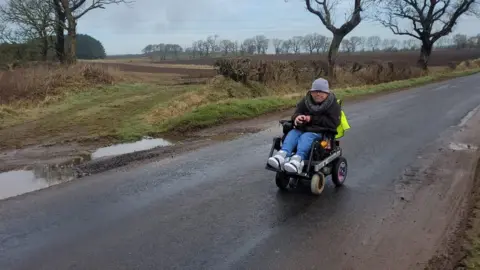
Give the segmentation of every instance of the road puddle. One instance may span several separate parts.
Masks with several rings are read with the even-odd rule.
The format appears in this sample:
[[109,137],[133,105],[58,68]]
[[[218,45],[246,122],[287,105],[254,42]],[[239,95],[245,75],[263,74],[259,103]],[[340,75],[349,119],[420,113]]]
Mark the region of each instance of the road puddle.
[[140,151],[149,150],[158,147],[174,145],[171,142],[164,139],[158,138],[145,138],[137,142],[118,144],[114,145],[97,149],[96,151],[92,153],[91,158],[94,159],[111,156],[115,156]]
[[0,173],[0,200],[19,195],[42,189],[74,179],[74,173],[69,167],[55,167],[43,166],[35,168],[11,171],[3,173]]

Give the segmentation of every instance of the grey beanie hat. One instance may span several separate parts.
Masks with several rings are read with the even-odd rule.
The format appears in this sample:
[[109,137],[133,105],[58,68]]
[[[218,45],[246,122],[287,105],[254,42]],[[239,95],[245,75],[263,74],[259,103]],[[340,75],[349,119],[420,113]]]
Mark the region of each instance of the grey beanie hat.
[[318,78],[320,79],[316,79],[312,84],[312,86],[310,90],[308,91],[319,91],[327,93],[330,93],[329,85],[328,81],[322,78]]

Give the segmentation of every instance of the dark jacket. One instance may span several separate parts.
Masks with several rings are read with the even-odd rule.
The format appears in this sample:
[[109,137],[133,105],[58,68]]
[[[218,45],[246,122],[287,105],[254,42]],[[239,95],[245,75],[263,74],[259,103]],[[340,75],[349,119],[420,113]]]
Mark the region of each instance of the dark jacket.
[[332,132],[336,133],[336,128],[340,125],[341,109],[340,105],[337,101],[335,96],[335,101],[325,111],[321,112],[310,111],[305,103],[306,98],[311,98],[308,93],[296,106],[296,110],[292,116],[292,121],[295,121],[295,118],[300,115],[307,115],[311,116],[311,121],[307,123],[295,127],[301,131],[308,132],[320,133],[323,131],[318,129],[324,129],[326,128],[331,130]]

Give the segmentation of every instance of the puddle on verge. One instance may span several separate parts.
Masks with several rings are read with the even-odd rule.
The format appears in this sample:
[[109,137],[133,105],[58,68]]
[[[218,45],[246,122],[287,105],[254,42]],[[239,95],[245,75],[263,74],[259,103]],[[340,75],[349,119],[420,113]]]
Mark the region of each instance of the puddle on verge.
[[164,139],[156,138],[145,138],[137,142],[118,144],[114,145],[97,149],[96,151],[91,154],[91,159],[96,159],[104,157],[113,156],[141,151],[148,150],[157,147],[174,145],[171,142]]
[[75,178],[73,170],[67,167],[66,168],[43,166],[38,168],[11,171],[3,173],[0,173],[0,200],[19,195],[42,189],[61,183],[69,181]]

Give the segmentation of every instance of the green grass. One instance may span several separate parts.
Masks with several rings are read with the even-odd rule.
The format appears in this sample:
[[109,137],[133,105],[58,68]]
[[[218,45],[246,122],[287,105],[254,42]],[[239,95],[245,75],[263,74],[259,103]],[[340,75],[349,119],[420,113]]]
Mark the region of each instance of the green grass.
[[[96,88],[77,93],[71,93],[62,99],[51,103],[33,107],[0,107],[0,115],[15,115],[4,122],[0,116],[0,147],[15,146],[21,146],[27,143],[42,143],[46,141],[53,141],[92,139],[105,137],[121,141],[133,140],[151,131],[151,126],[146,124],[142,118],[144,114],[153,108],[161,105],[188,91],[194,91],[197,87],[189,86],[158,86],[139,83],[135,84],[121,84]],[[10,135],[14,132],[15,136]]]
[[160,124],[157,129],[161,132],[166,132],[170,131],[179,132],[186,132],[215,125],[221,123],[234,120],[246,119],[258,116],[270,112],[289,108],[297,103],[297,98],[273,97],[261,97],[263,98],[247,99],[234,99],[206,105],[200,107],[179,117],[172,119]]
[[[172,119],[159,125],[159,130],[163,132],[184,132],[199,129],[210,126],[217,125],[231,121],[252,118],[263,114],[277,111],[293,107],[301,96],[301,94],[286,97],[278,96],[273,96],[250,99],[233,99],[205,105],[199,107],[177,118]],[[480,72],[480,68],[475,70],[461,71],[443,74],[422,77],[406,80],[390,82],[377,85],[338,89],[334,91],[338,98],[346,99],[353,97],[412,87],[422,85],[436,81],[450,78],[471,75]]]

